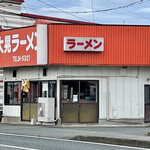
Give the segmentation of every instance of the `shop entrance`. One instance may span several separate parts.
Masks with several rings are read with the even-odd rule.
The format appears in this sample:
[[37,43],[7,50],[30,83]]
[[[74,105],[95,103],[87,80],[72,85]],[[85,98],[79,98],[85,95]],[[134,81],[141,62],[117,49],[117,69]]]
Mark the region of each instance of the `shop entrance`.
[[61,81],[61,113],[62,123],[97,123],[98,121],[98,81],[73,81],[63,80],[65,81]]
[[145,94],[145,115],[144,122],[150,122],[150,85],[145,85],[145,90],[144,88]]
[[30,85],[30,91],[28,92],[23,92],[22,90],[22,120],[24,120],[28,121],[32,119],[33,118],[37,119],[37,100],[39,93],[39,86],[38,82],[31,82]]
[[21,106],[21,119],[24,121],[28,121],[32,119],[33,117],[37,120],[38,118],[37,113],[37,109],[38,97],[51,97],[56,98],[56,81],[31,81],[30,84],[30,88],[29,92],[23,92],[22,90],[21,103],[22,101]]

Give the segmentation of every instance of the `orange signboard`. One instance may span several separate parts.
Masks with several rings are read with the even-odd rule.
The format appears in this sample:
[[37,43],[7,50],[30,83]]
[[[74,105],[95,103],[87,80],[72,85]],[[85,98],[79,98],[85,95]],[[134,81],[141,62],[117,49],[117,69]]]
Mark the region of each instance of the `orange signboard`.
[[0,66],[3,67],[19,66],[23,66],[36,65],[37,63],[37,42],[36,27],[27,27],[29,28],[24,28],[12,30],[4,31],[0,32]]
[[[150,65],[150,26],[141,26],[107,25],[72,25],[56,24],[48,25],[49,33],[49,64],[58,65],[81,65],[85,66],[92,65],[119,65],[123,66],[130,65],[136,66],[141,65]],[[100,52],[96,52],[95,50],[87,51],[86,48],[87,46],[93,48],[92,42],[89,41],[88,38],[92,41],[92,37],[94,38],[98,38],[102,37],[104,42],[103,50]],[[64,37],[69,37],[69,41],[68,39],[64,42]],[[101,42],[93,43],[97,46]],[[82,38],[86,39],[85,42],[80,40]],[[66,52],[66,46],[69,47]]]
[[121,26],[113,25],[115,26],[107,25],[85,25],[53,24],[48,25],[37,25],[37,27],[31,27],[12,30],[4,31],[0,31],[0,67],[28,66],[41,65],[49,64],[56,65],[81,65],[85,66],[94,65],[109,65],[128,66],[126,65],[135,66],[139,66],[143,65],[148,66],[150,65],[150,26]]

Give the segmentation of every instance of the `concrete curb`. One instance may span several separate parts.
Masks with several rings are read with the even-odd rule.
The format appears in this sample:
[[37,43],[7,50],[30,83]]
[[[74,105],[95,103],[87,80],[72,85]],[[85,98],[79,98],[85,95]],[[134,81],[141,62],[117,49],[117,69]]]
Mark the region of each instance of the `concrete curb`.
[[72,140],[83,141],[91,142],[100,143],[111,144],[118,145],[129,146],[133,147],[146,148],[150,148],[150,141],[143,140],[133,139],[122,138],[114,137],[115,138],[110,137],[106,137],[90,136],[77,136],[73,138],[72,139]]

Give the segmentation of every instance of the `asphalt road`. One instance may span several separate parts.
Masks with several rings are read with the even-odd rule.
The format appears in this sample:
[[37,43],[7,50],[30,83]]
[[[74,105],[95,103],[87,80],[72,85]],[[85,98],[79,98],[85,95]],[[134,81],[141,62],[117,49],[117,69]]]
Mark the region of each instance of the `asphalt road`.
[[[150,127],[89,127],[91,128],[87,127],[81,128],[82,127],[78,127],[70,128],[72,127],[68,128],[71,130],[75,130],[76,132],[76,130],[84,132],[95,132],[99,133],[99,132],[103,133],[101,132],[105,133],[120,134],[133,135],[146,136],[149,131],[150,133]],[[66,129],[65,127],[64,129]]]
[[13,150],[17,149],[28,150],[132,150],[141,149],[139,148],[134,148],[121,146],[105,144],[95,143],[88,142],[76,141],[61,139],[45,137],[35,136],[31,136],[12,134],[4,133],[0,133],[0,150]]
[[86,126],[80,127],[75,127],[69,126],[71,127],[63,126],[59,127],[53,126],[32,126],[18,125],[14,125],[0,124],[0,132],[13,133],[20,134],[35,135],[46,136],[50,137],[59,138],[69,139],[77,135],[83,134],[82,135],[92,134],[99,135],[99,133],[110,134],[116,134],[133,135],[146,136],[149,131],[150,133],[150,127],[90,127]]
[[[95,143],[89,142],[77,141],[69,140],[71,139],[75,136],[82,134],[82,135],[93,134],[97,135],[103,133],[111,133],[112,135],[117,132],[119,135],[119,133],[124,134],[140,134],[141,136],[145,135],[149,130],[150,132],[150,128],[96,128],[92,127],[90,128],[84,127],[78,128],[56,127],[32,126],[24,126],[8,125],[0,124],[0,150],[13,150],[17,149],[28,150],[137,150],[147,150],[143,148],[136,148],[125,146],[114,145],[108,144]],[[139,133],[137,132],[140,131]]]

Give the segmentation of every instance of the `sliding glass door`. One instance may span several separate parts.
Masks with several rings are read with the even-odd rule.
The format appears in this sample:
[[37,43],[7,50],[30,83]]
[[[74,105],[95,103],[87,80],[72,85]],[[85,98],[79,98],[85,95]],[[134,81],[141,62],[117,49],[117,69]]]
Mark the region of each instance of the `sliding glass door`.
[[61,81],[61,111],[62,123],[97,123],[98,119],[98,81],[76,81],[77,80],[72,81],[68,80],[63,80],[65,81]]

